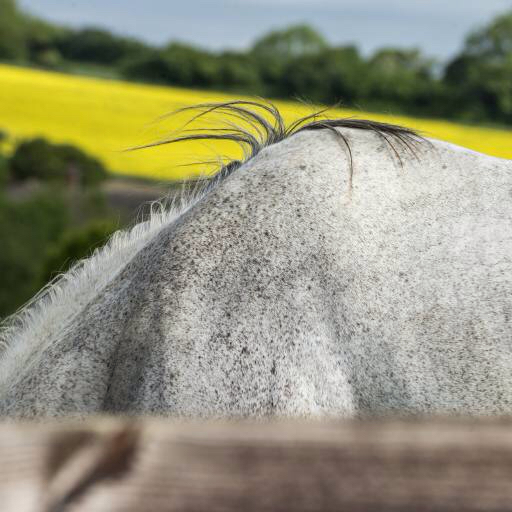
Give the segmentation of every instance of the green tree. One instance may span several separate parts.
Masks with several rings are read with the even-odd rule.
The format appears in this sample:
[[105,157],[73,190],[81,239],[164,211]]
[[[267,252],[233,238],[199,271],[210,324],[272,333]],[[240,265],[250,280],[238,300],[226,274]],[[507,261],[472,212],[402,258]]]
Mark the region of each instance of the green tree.
[[450,89],[450,94],[455,114],[476,120],[482,117],[497,121],[512,122],[512,11],[498,17],[487,26],[471,34],[467,37],[463,51],[448,64],[445,70],[444,81]]
[[230,52],[226,52],[219,55],[217,64],[216,75],[219,88],[229,91],[242,91],[246,93],[260,93],[262,85],[258,71],[251,57],[242,53]]
[[290,60],[284,68],[279,84],[279,94],[286,97],[294,96],[324,103],[334,103],[339,101],[349,103],[356,101],[363,92],[362,84],[366,71],[364,62],[354,46],[331,48],[316,54],[309,54]]
[[495,63],[500,64],[504,64],[508,62],[512,51],[512,11],[497,17],[487,26],[470,34],[466,40],[464,51],[465,55],[474,56],[480,58],[486,58]]
[[55,44],[56,48],[65,59],[72,61],[94,63],[109,65],[120,63],[124,59],[136,57],[145,54],[150,50],[148,46],[134,39],[115,35],[106,30],[95,28],[86,28],[78,31],[72,30],[67,30],[60,33],[56,40]]
[[166,84],[171,83],[171,76],[169,72],[167,62],[159,50],[154,50],[142,57],[131,59],[126,59],[121,66],[121,74],[125,79],[160,84]]
[[327,48],[327,44],[323,37],[313,29],[306,25],[297,25],[287,28],[271,32],[256,40],[250,51],[249,55],[257,68],[257,72],[263,85],[262,94],[270,96],[281,96],[286,95],[283,91],[289,89],[290,85],[284,85],[283,80],[292,60],[310,56],[320,53]]
[[22,14],[17,8],[15,0],[0,0],[0,59],[5,60],[20,60],[25,58],[27,53],[26,40],[26,29],[24,19]]
[[30,178],[37,178],[43,180],[63,180],[65,171],[62,168],[60,160],[52,145],[42,138],[38,138],[25,141],[18,145],[10,160],[9,165],[12,176],[15,180],[21,181]]
[[210,87],[218,82],[217,71],[217,60],[213,54],[199,49],[192,46],[180,43],[173,43],[162,49],[162,55],[166,63],[169,83],[189,86]]
[[35,138],[19,144],[9,161],[10,172],[13,179],[19,181],[31,178],[39,179],[44,181],[65,183],[75,181],[85,186],[96,185],[106,177],[106,172],[102,164],[96,159],[86,154],[74,146],[66,144],[53,144],[42,138]]
[[125,78],[173,85],[209,88],[219,83],[218,70],[218,58],[213,54],[182,43],[173,43],[160,50],[155,50],[149,54],[125,63],[122,69],[122,73]]
[[418,49],[409,49],[385,48],[377,51],[369,60],[368,65],[369,72],[367,86],[368,102],[376,107],[385,108],[392,107],[399,110],[408,109],[412,111],[417,111],[423,107],[431,108],[437,89],[433,75],[434,61],[423,56]]
[[62,62],[62,57],[56,45],[58,39],[66,30],[56,26],[33,17],[25,16],[26,36],[25,42],[27,49],[28,59],[35,64],[51,68],[58,68]]
[[328,45],[322,35],[307,25],[296,25],[285,29],[273,31],[259,39],[255,42],[252,48],[251,53],[258,58],[285,61],[302,56],[316,54],[326,49]]
[[101,162],[97,159],[87,154],[80,149],[70,144],[62,144],[58,145],[53,145],[55,151],[60,159],[61,164],[61,168],[65,170],[67,179],[70,180],[70,172],[74,174],[82,186],[95,186],[107,178],[107,171]]

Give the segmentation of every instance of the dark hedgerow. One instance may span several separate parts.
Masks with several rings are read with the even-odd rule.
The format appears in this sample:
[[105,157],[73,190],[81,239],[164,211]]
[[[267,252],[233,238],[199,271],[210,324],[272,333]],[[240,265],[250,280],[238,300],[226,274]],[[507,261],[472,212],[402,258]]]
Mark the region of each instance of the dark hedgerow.
[[100,161],[88,155],[81,150],[69,144],[53,144],[42,138],[37,138],[21,142],[8,162],[11,178],[16,181],[21,181],[32,178],[50,182],[65,183],[78,183],[84,186],[96,185],[106,177],[106,170]]

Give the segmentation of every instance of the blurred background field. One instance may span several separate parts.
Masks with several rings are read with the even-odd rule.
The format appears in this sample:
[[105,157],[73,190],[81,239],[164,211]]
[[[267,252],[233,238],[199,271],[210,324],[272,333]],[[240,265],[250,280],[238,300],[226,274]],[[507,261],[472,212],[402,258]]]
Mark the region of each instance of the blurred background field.
[[[138,84],[7,66],[0,66],[0,81],[3,85],[0,100],[0,127],[9,135],[5,143],[14,146],[17,140],[41,136],[53,141],[75,144],[101,160],[112,173],[162,180],[183,179],[210,170],[199,164],[195,166],[182,165],[212,159],[216,154],[239,157],[236,147],[225,142],[208,147],[202,141],[184,145],[164,146],[132,152],[122,151],[127,148],[161,139],[180,128],[188,116],[160,120],[162,115],[183,107],[203,102],[232,100],[241,96],[185,89]],[[368,118],[405,125],[416,129],[428,136],[452,142],[482,152],[504,158],[512,158],[511,131],[501,129],[473,126],[450,122],[409,117],[378,114],[346,109],[334,109],[327,115],[337,117],[353,117]],[[315,107],[305,106],[299,103],[279,101],[275,103],[289,121],[313,111]]]
[[[126,227],[147,214],[149,201],[178,193],[186,179],[213,172],[216,167],[202,162],[241,157],[239,148],[229,143],[207,144],[198,142],[130,151],[125,149],[163,139],[181,129],[191,113],[167,117],[168,112],[197,103],[259,97],[271,99],[289,122],[324,105],[341,104],[326,115],[365,118],[406,125],[429,136],[502,158],[512,158],[512,6],[508,0],[471,1],[461,7],[436,0],[429,2],[391,1],[383,12],[381,0],[222,0],[178,2],[173,0],[64,2],[59,0],[0,0],[0,320],[12,313],[58,273],[103,244],[114,230]],[[423,31],[426,50],[417,45],[403,46],[400,37],[413,38]],[[462,35],[459,47],[443,45],[442,39],[456,30]],[[250,34],[253,39],[242,44],[227,44]],[[164,27],[161,35],[153,33],[156,26]],[[261,33],[254,33],[253,26],[261,27]],[[90,26],[91,18],[102,24]],[[308,25],[311,20],[324,28]]]

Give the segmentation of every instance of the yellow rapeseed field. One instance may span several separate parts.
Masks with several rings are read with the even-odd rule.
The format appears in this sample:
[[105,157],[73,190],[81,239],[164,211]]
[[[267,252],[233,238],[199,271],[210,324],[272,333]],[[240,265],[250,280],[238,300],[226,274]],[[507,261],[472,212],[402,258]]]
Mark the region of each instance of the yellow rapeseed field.
[[[126,148],[156,140],[181,127],[186,119],[180,118],[158,119],[163,115],[183,106],[206,102],[234,99],[229,95],[207,92],[136,84],[35,70],[0,65],[0,129],[8,133],[11,146],[19,139],[41,135],[55,142],[67,142],[75,144],[99,158],[112,172],[156,179],[178,179],[206,171],[205,166],[188,166],[184,164],[211,159],[216,155],[237,156],[237,149],[228,143],[213,145],[199,142],[126,152]],[[512,131],[473,127],[446,122],[376,114],[337,109],[330,112],[330,116],[354,116],[401,124],[420,130],[427,136],[445,140],[488,154],[512,159]],[[312,111],[298,103],[276,102],[288,121]]]

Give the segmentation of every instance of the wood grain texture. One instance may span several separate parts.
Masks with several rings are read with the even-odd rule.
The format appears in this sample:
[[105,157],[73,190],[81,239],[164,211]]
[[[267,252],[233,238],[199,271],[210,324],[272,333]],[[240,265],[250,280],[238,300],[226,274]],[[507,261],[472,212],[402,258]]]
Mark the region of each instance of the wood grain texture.
[[194,424],[149,420],[94,419],[82,423],[32,424],[1,424],[0,429],[0,500],[2,512],[39,511],[51,512],[70,511],[268,511],[499,511],[512,510],[512,420],[507,419],[321,423],[224,423]]

